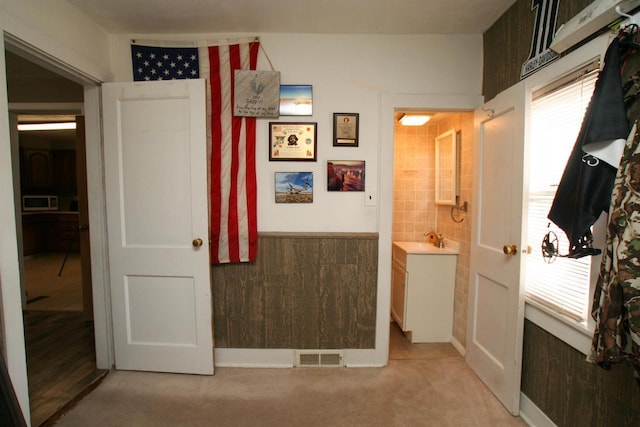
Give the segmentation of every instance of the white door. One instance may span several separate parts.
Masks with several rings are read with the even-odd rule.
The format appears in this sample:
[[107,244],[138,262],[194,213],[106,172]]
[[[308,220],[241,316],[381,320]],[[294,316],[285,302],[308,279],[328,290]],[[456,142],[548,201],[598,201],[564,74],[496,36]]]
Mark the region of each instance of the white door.
[[115,83],[103,85],[103,99],[105,171],[112,314],[116,369],[205,374],[213,374],[213,359],[206,167],[205,96],[203,79],[138,83]]
[[524,298],[520,275],[523,253],[521,246],[523,239],[522,221],[524,132],[524,85],[521,83],[500,94],[475,113],[474,182],[474,198],[475,204],[471,243],[471,263],[466,357],[467,362],[508,410],[515,415],[519,414],[520,381],[524,316]]

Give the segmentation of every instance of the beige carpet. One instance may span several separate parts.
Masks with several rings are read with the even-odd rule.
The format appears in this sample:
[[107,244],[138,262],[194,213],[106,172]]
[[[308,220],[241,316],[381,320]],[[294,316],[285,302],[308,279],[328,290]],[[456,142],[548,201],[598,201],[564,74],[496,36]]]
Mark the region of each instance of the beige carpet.
[[448,344],[410,346],[397,331],[392,329],[391,361],[385,368],[307,368],[271,369],[217,368],[213,377],[120,371],[112,371],[100,386],[59,419],[56,425],[66,426],[335,426],[526,426],[520,418],[511,416],[491,394],[464,362],[463,358]]

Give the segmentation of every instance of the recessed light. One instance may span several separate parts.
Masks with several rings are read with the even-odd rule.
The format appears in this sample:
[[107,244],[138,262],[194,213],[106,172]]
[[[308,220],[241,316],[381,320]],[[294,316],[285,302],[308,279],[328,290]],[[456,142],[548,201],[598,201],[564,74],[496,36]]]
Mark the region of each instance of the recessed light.
[[17,126],[19,131],[35,131],[58,130],[69,130],[76,129],[76,122],[58,122],[56,123],[22,123]]
[[421,126],[430,120],[431,116],[427,115],[409,114],[404,114],[399,120],[402,125],[407,126]]

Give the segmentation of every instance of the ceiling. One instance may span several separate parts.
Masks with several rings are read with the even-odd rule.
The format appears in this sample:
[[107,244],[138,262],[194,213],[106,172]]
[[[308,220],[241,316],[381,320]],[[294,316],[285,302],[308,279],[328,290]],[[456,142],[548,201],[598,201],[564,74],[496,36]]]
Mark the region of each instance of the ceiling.
[[200,33],[228,33],[233,32],[272,33],[362,34],[483,34],[516,0],[207,0],[66,0],[72,5],[83,12],[109,32],[114,33],[157,34]]

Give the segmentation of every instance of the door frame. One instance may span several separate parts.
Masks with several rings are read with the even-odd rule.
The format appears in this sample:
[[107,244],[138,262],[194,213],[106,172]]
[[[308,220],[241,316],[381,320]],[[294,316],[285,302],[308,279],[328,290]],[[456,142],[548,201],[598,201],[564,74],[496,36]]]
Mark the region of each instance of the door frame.
[[387,365],[389,358],[389,346],[391,295],[392,234],[393,222],[394,139],[395,111],[423,111],[427,110],[438,111],[464,112],[473,111],[483,104],[483,96],[448,95],[426,94],[382,94],[380,102],[380,117],[381,127],[378,158],[379,181],[378,214],[379,245],[378,252],[378,293],[376,327],[376,360],[371,361],[379,366]]
[[[96,363],[98,369],[110,369],[113,364],[113,348],[111,338],[109,288],[108,263],[106,247],[106,198],[104,188],[104,173],[102,149],[101,108],[101,82],[56,58],[5,32],[0,34],[3,50],[0,56],[0,81],[6,81],[6,73],[4,51],[8,50],[46,68],[54,71],[84,87],[84,107],[87,150],[87,181],[89,196],[89,221],[91,225],[91,255]],[[4,329],[4,348],[7,366],[17,397],[26,420],[30,419],[29,415],[30,411],[26,365],[26,354],[22,313],[22,296],[19,287],[2,288],[2,304],[3,324],[12,326]],[[0,264],[5,270],[1,272],[0,279],[10,283],[20,283],[21,274],[18,259],[18,241],[15,220],[3,230],[8,240],[11,233],[15,241],[6,240],[7,251],[0,260]],[[4,195],[3,199],[11,200],[0,215],[6,215],[7,220],[15,215],[14,191],[12,185],[7,186],[11,189],[11,195]],[[8,116],[0,124],[0,131],[9,135]],[[0,99],[4,99],[8,114],[8,101],[6,88],[0,91]],[[5,180],[12,177],[1,176],[1,180]],[[7,210],[11,208],[11,217]]]

